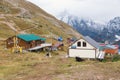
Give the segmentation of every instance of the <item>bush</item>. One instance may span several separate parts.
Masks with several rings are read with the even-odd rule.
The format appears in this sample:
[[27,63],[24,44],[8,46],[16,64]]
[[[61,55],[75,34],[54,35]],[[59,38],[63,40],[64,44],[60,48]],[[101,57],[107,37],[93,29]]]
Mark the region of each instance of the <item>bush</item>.
[[120,59],[120,55],[114,55],[112,59],[112,62],[119,61]]

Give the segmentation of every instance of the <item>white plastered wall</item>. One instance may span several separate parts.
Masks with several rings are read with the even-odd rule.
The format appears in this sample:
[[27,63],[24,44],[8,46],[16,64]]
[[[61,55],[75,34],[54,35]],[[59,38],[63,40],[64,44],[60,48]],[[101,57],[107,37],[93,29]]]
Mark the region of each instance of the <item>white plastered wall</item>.
[[[93,46],[87,42],[83,39],[81,39],[77,41],[71,46],[76,46],[76,48],[72,49],[70,45],[69,50],[69,57],[75,57],[88,58],[97,58],[95,57],[99,54],[95,54],[98,53],[98,50]],[[78,42],[81,42],[81,46],[79,48],[77,45]],[[83,47],[83,42],[86,42],[87,46],[86,44],[86,47]]]

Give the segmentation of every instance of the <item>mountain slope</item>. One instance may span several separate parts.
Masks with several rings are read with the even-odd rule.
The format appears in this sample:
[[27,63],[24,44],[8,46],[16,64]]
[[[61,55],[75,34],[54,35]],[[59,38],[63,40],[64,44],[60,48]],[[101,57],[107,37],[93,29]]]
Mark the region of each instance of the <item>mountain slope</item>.
[[103,24],[97,23],[92,20],[88,19],[86,19],[78,17],[75,16],[65,12],[66,13],[62,13],[59,17],[59,19],[70,25],[76,30],[80,33],[85,36],[89,36],[96,40],[96,41],[101,42],[105,42],[106,40],[111,42],[115,40],[115,35],[120,35],[120,17],[116,17],[108,22],[109,23]]
[[59,19],[70,25],[76,30],[80,33],[85,36],[89,36],[96,40],[97,41],[101,41],[98,39],[96,38],[100,35],[98,34],[102,34],[101,33],[105,26],[105,25],[100,24],[94,22],[94,21],[87,19],[85,19],[72,15],[64,13],[67,15],[61,16],[60,15]]
[[[73,36],[79,37],[81,35],[78,33],[69,26],[61,21],[57,20],[56,18],[51,15],[47,13],[43,10],[38,7],[30,2],[23,0],[1,0],[0,3],[0,29],[1,27],[0,32],[0,38],[2,38],[6,39],[7,37],[15,35],[16,31],[18,33],[33,33],[43,36],[47,37],[52,35],[49,34],[52,34],[54,36],[63,36],[64,38],[68,37]],[[8,33],[5,32],[10,32]]]

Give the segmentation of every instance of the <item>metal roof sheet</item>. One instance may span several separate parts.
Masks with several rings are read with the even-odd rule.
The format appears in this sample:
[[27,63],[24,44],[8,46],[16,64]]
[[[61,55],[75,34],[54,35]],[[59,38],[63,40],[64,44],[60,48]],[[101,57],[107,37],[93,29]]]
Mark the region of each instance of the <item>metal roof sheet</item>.
[[18,35],[17,36],[17,37],[24,40],[30,42],[28,41],[39,40],[45,41],[46,39],[47,38],[42,38],[34,34],[20,34]]
[[90,44],[96,48],[99,48],[99,43],[98,43],[94,40],[88,36],[86,36],[82,38],[84,39]]
[[50,43],[44,43],[39,46],[34,47],[27,50],[33,51],[31,50],[36,50],[46,47],[52,46],[52,44]]

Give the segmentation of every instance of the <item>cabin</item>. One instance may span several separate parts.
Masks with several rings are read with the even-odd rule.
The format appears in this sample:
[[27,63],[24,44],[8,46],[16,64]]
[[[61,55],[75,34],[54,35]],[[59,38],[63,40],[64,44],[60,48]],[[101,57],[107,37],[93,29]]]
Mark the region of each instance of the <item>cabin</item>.
[[94,40],[88,36],[84,37],[82,37],[71,45],[68,50],[68,57],[74,57],[85,58],[94,59],[98,57],[99,51],[99,44]]
[[36,46],[41,45],[43,42],[44,44],[46,39],[41,37],[34,34],[18,34],[20,35],[9,37],[6,41],[6,48],[10,48],[14,47],[14,43],[17,43],[18,46],[23,47],[21,48],[28,50],[26,49],[32,48]]

